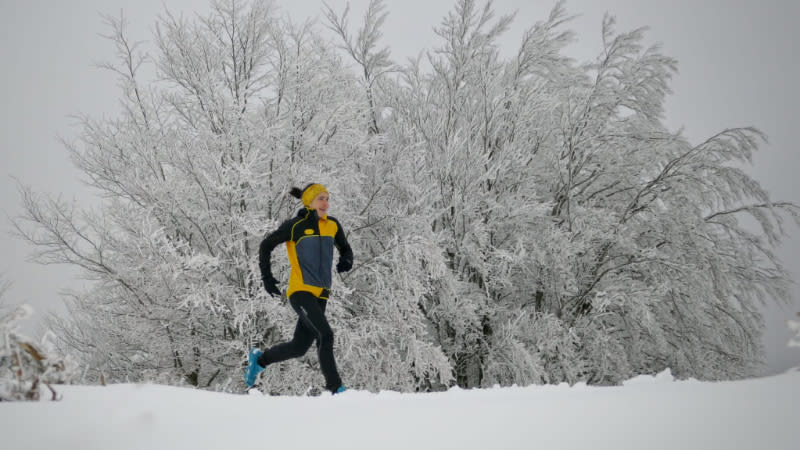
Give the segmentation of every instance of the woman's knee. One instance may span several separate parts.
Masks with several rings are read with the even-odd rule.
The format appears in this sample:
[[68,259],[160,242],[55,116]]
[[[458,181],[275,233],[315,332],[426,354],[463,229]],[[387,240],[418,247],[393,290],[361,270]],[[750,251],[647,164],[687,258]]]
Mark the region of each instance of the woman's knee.
[[292,341],[290,344],[290,353],[292,357],[300,357],[306,354],[310,347],[313,341],[309,340],[305,340],[301,341]]

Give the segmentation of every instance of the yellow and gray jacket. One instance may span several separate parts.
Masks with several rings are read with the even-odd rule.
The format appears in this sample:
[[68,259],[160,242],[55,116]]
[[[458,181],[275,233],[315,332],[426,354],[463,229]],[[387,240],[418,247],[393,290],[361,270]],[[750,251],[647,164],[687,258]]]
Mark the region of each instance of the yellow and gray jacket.
[[297,216],[281,224],[277,230],[270,234],[261,242],[259,252],[259,264],[263,280],[274,280],[271,270],[271,253],[278,244],[286,242],[291,271],[287,297],[298,291],[307,291],[320,298],[327,299],[330,291],[332,276],[333,248],[337,248],[340,256],[337,267],[340,271],[351,269],[353,260],[353,253],[340,223],[334,218],[330,216],[319,217],[316,210],[305,208],[298,212]]

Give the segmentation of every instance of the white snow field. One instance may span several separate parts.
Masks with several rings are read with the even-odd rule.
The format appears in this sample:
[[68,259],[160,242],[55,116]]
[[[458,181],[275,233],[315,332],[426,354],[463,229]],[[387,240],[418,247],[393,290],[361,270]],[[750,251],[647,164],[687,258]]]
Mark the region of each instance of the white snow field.
[[215,449],[370,449],[582,449],[586,450],[699,449],[800,449],[800,371],[794,370],[778,376],[732,382],[675,381],[668,370],[656,376],[639,376],[618,387],[590,387],[583,384],[462,390],[423,394],[373,393],[352,390],[337,396],[327,394],[317,397],[271,397],[260,394],[234,395],[159,385],[57,386],[62,401],[0,403],[0,447],[6,450],[27,449],[190,449],[194,450]]

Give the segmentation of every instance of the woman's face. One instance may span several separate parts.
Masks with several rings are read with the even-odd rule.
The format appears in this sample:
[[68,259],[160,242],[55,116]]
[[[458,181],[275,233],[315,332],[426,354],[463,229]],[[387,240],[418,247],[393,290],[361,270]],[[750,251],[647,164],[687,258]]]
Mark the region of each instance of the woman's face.
[[326,192],[322,192],[316,196],[309,206],[310,209],[316,210],[319,216],[322,217],[326,216],[329,206],[329,194]]

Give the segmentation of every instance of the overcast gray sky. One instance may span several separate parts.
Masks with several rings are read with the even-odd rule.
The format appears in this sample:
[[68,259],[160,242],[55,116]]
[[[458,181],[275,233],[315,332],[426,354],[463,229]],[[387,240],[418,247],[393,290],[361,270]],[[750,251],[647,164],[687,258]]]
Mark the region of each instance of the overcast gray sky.
[[[600,31],[604,12],[617,16],[617,31],[626,31],[647,25],[646,44],[662,43],[664,53],[679,60],[679,74],[672,80],[673,93],[667,101],[666,125],[673,130],[683,127],[689,140],[695,144],[726,127],[755,125],[767,134],[770,141],[756,157],[751,173],[771,192],[774,200],[788,200],[800,205],[797,183],[800,154],[795,146],[800,104],[800,63],[795,46],[800,40],[800,2],[793,0],[669,0],[572,0],[565,3],[569,13],[582,15],[567,26],[578,33],[578,41],[568,49],[570,56],[583,60],[595,57],[601,50]],[[0,211],[11,217],[19,213],[19,198],[13,176],[37,190],[86,202],[90,200],[57,137],[73,140],[78,132],[69,116],[80,113],[96,117],[115,115],[119,94],[113,74],[93,67],[94,62],[110,59],[113,49],[99,34],[107,32],[98,13],[118,15],[122,9],[130,23],[130,35],[134,40],[149,41],[156,17],[167,7],[174,12],[206,14],[208,1],[171,0],[85,0],[74,2],[54,0],[0,0],[0,61],[4,70],[0,71],[0,153]],[[80,287],[74,270],[60,266],[40,266],[26,262],[31,248],[5,234],[11,228],[4,216],[0,222],[0,270],[13,284],[5,302],[32,304],[39,313],[62,310],[59,289]],[[387,0],[389,15],[384,28],[384,43],[391,47],[393,59],[398,62],[436,44],[433,29],[456,2],[448,0]],[[795,285],[793,304],[766,308],[767,374],[800,365],[800,349],[789,349],[786,322],[800,310],[800,289]],[[496,14],[519,12],[512,28],[502,39],[504,51],[514,52],[524,29],[546,18],[555,0],[495,0]],[[788,227],[790,235],[778,252],[796,281],[800,272],[800,234],[794,225]],[[297,20],[321,14],[321,1],[277,1],[283,10]],[[351,0],[351,25],[356,25],[369,0]],[[344,7],[344,0],[327,1],[337,9]]]

